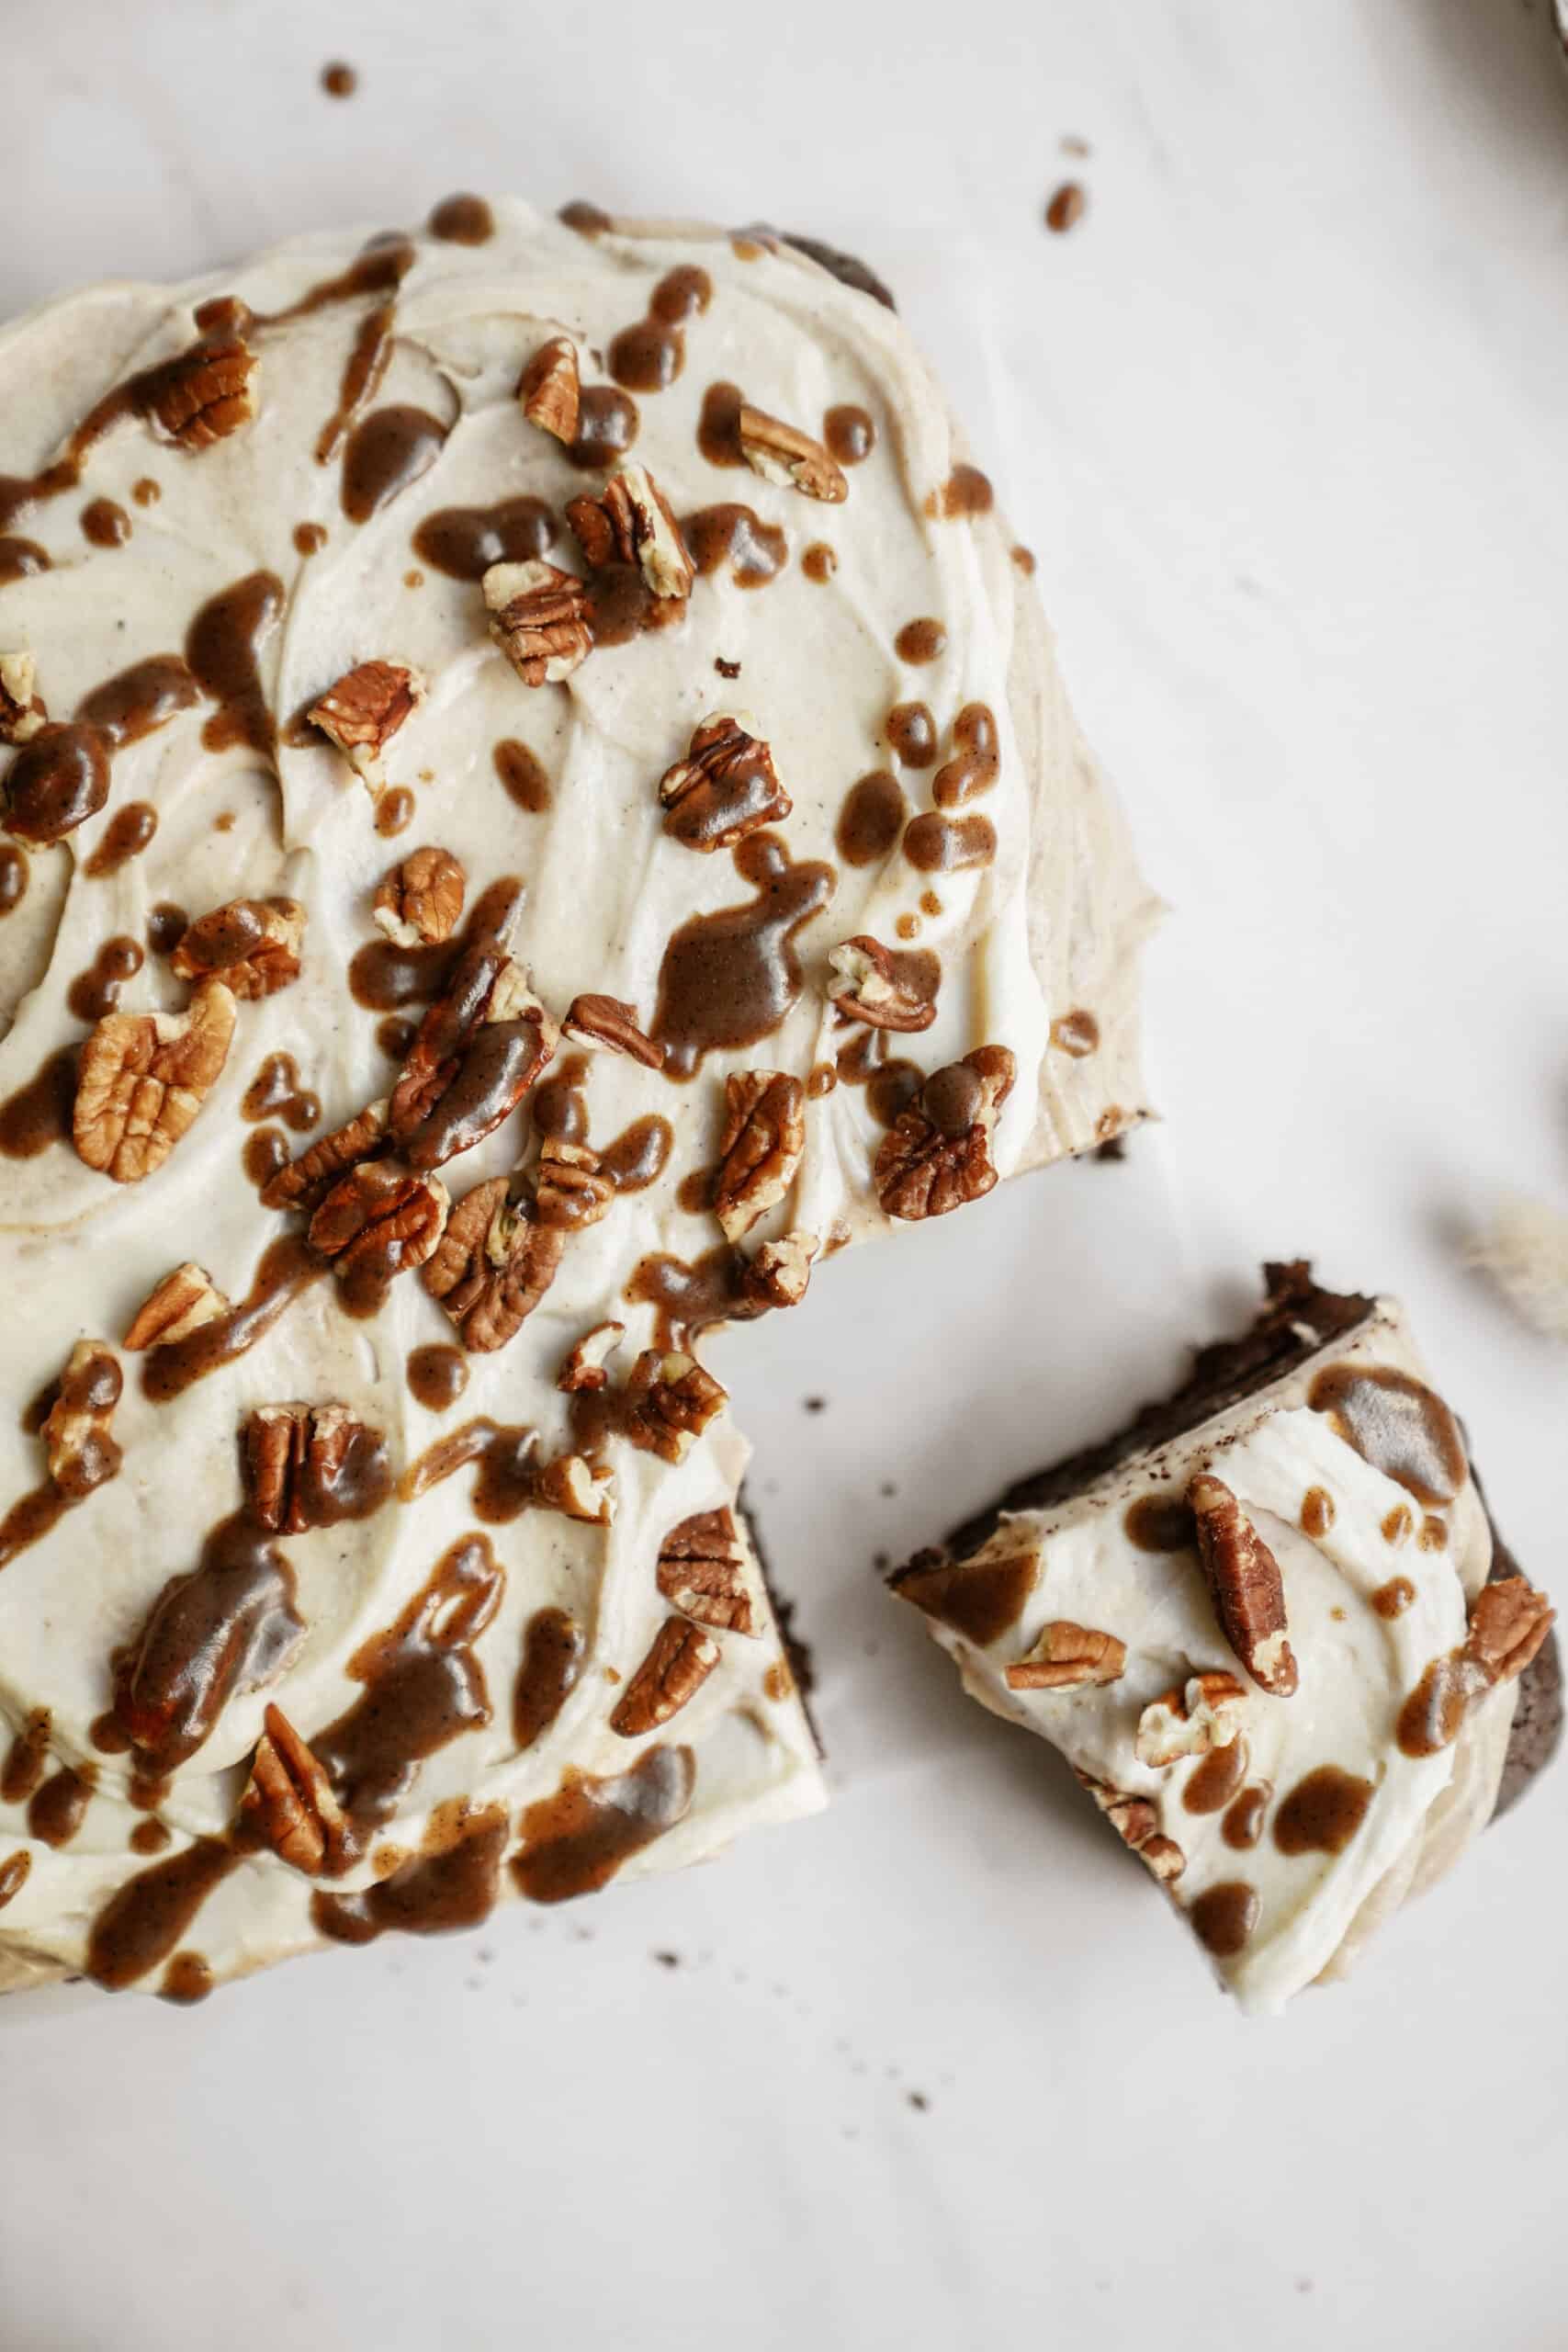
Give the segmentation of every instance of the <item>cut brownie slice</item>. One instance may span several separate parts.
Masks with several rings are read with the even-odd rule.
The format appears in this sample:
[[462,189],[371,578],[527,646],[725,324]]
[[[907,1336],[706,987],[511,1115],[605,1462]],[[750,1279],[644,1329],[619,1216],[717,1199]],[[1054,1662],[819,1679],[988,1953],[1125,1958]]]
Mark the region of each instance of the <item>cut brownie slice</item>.
[[1266,1267],[1267,1302],[1247,1332],[1198,1352],[1190,1379],[1113,1437],[1018,1484],[995,1506],[895,1573],[894,1589],[924,1611],[974,1697],[1050,1740],[1190,1920],[1228,1986],[1251,2011],[1274,2011],[1308,1983],[1345,1973],[1371,1931],[1406,1898],[1449,1868],[1481,1826],[1551,1758],[1562,1730],[1561,1672],[1550,1609],[1496,1540],[1453,1412],[1429,1386],[1397,1305],[1321,1289],[1303,1261]]

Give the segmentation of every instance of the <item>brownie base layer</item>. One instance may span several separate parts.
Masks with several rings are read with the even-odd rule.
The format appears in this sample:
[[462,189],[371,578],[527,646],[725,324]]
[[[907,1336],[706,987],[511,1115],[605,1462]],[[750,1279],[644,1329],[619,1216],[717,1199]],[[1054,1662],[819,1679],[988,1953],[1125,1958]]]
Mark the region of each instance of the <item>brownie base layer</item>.
[[[1046,1510],[1068,1500],[1138,1456],[1150,1455],[1284,1377],[1331,1340],[1349,1340],[1376,1313],[1376,1300],[1359,1294],[1334,1294],[1313,1282],[1310,1261],[1300,1260],[1265,1264],[1266,1303],[1246,1333],[1198,1349],[1189,1378],[1168,1396],[1148,1402],[1117,1432],[1014,1483],[992,1504],[954,1529],[941,1546],[921,1551],[888,1578],[893,1589],[914,1573],[970,1555],[990,1538],[1006,1513]],[[1493,1819],[1510,1808],[1558,1750],[1565,1723],[1562,1665],[1558,1635],[1553,1631],[1518,1679],[1516,1709]],[[1472,1474],[1493,1532],[1494,1555],[1491,1580],[1523,1573],[1499,1534],[1472,1464]]]
[[826,1759],[827,1751],[811,1701],[817,1679],[811,1648],[794,1628],[796,1603],[780,1595],[756,1516],[743,1488],[736,1506],[744,1521],[756,1563],[772,1609],[784,1651],[819,1759]]

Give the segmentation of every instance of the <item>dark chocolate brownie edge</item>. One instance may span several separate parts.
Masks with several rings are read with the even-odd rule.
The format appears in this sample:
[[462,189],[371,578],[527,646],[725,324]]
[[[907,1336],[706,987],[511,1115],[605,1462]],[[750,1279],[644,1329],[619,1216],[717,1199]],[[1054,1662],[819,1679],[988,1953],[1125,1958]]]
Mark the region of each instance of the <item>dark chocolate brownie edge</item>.
[[757,1520],[742,1489],[736,1507],[744,1521],[791,1671],[819,1759],[825,1759],[827,1751],[810,1699],[817,1679],[810,1647],[794,1628],[796,1603],[779,1594]]
[[[1493,1817],[1494,1821],[1517,1803],[1531,1781],[1553,1759],[1562,1743],[1564,1722],[1564,1698],[1562,1655],[1557,1633],[1553,1630],[1518,1680],[1517,1702]],[[1493,1533],[1494,1552],[1490,1581],[1523,1574],[1517,1558],[1500,1535],[1481,1480],[1472,1463],[1472,1475]]]

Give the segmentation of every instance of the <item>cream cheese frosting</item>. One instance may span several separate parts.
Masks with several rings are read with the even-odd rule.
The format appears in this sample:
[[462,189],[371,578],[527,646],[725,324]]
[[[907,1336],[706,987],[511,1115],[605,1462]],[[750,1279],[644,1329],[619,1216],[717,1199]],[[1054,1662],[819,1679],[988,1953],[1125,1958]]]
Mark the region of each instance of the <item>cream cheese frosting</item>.
[[[1432,1390],[1398,1305],[1382,1300],[1356,1325],[1308,1347],[1288,1372],[1173,1435],[1164,1429],[1059,1502],[1002,1515],[986,1540],[949,1563],[922,1555],[899,1579],[976,1699],[1056,1746],[1188,1916],[1224,1982],[1247,2012],[1272,2014],[1313,1981],[1344,1973],[1378,1924],[1454,1861],[1492,1813],[1517,1692],[1512,1678],[1475,1686],[1464,1709],[1427,1705],[1429,1668],[1464,1650],[1470,1612],[1493,1567],[1493,1539],[1453,1416]],[[1294,1688],[1266,1688],[1225,1635],[1186,1498],[1202,1476],[1221,1481],[1279,1567]],[[1052,1653],[1047,1627],[1107,1635],[1117,1646],[1095,1679],[1042,1684],[1031,1664]],[[1212,1738],[1190,1727],[1214,1702]]]
[[[888,310],[768,233],[545,216],[509,201],[442,208],[440,234],[311,236],[183,288],[107,285],[45,307],[0,334],[0,684],[17,688],[0,764],[0,1245],[17,1404],[58,1382],[79,1341],[108,1386],[118,1470],[58,1511],[35,1413],[0,1433],[0,1959],[188,1994],[319,1942],[472,1918],[501,1894],[542,1900],[711,1855],[740,1827],[809,1812],[824,1800],[816,1750],[735,1506],[746,1447],[720,1416],[670,1461],[604,1427],[591,1441],[557,1377],[570,1351],[610,1318],[624,1326],[611,1391],[643,1355],[675,1363],[704,1324],[758,1308],[756,1261],[773,1244],[788,1296],[846,1240],[897,1228],[886,1161],[940,1071],[989,1181],[1100,1142],[1144,1114],[1135,1025],[1137,952],[1154,914],[1118,814],[1073,725],[1028,574],[908,336]],[[495,1177],[529,1210],[549,1138],[593,1156],[608,1212],[568,1230],[552,1281],[506,1345],[460,1356],[461,1396],[411,1386],[410,1358],[459,1340],[417,1270],[355,1316],[291,1216],[258,1198],[278,1164],[392,1095],[417,1023],[451,976],[458,947],[398,947],[377,928],[373,904],[391,868],[423,847],[456,861],[473,944],[496,909],[546,1049],[578,999],[615,999],[651,1050],[641,1058],[572,1032],[519,1108],[434,1171],[454,1206]],[[157,1769],[127,1748],[120,1686],[169,1589],[245,1506],[239,1446],[253,1414],[281,1405],[341,1408],[384,1449],[386,1498],[275,1538],[293,1591],[197,1742]],[[367,1696],[402,1641],[445,1683],[439,1734],[388,1765],[350,1849],[304,1869],[264,1838],[228,1843],[276,1708],[344,1796]],[[118,1014],[183,1017],[197,998],[232,1022],[226,1057],[161,1165],[118,1182],[70,1110],[94,1023]],[[316,1274],[248,1347],[184,1386],[125,1336],[164,1278],[188,1261],[240,1303],[279,1241]],[[708,851],[671,830],[659,789],[716,712],[767,745],[788,810]],[[565,508],[649,474],[696,561],[689,594],[655,611],[591,570]],[[536,687],[509,659],[486,570],[543,561],[596,585],[592,651]],[[241,901],[302,910],[296,978],[226,1007],[178,947],[187,924]],[[798,1098],[798,1152],[728,1230],[713,1209],[732,1080],[784,1074]],[[655,1571],[672,1529],[728,1511],[750,1632],[674,1609]],[[868,938],[918,975],[919,1019],[890,1031],[840,1011],[835,949]],[[671,1619],[695,1631],[705,1678],[649,1734],[611,1721]],[[365,756],[309,716],[366,663],[407,676],[406,714]],[[736,421],[739,401],[833,457],[842,495],[807,495],[786,467],[749,464]],[[517,385],[546,343],[565,341],[584,393],[574,443],[524,413]],[[547,1721],[524,1720],[531,1634],[569,1620],[574,1650]],[[607,1524],[570,1516],[528,1478],[582,1446]],[[496,1430],[525,1468],[499,1505],[478,1455]],[[473,1460],[426,1484],[434,1445],[469,1423]],[[198,345],[218,369],[193,425],[186,358]],[[1010,1060],[1010,1087],[968,1068],[987,1051]]]

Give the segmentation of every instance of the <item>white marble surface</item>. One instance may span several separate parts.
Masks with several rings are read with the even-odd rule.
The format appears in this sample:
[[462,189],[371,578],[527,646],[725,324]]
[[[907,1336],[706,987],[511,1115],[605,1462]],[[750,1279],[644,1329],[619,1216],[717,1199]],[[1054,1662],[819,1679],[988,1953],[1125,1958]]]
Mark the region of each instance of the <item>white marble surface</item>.
[[[1152,960],[1152,1076],[1168,1124],[1120,1167],[1065,1170],[833,1272],[806,1307],[724,1350],[779,1573],[816,1647],[838,1803],[827,1818],[752,1840],[719,1868],[479,1935],[299,1966],[193,2012],[81,1996],[0,2033],[0,2345],[6,2352],[270,2352],[288,2347],[880,2346],[1371,2344],[1562,2346],[1560,2197],[1568,2154],[1568,2055],[1561,1989],[1568,1770],[1487,1838],[1462,1876],[1398,1922],[1363,1980],[1248,2029],[1042,1748],[979,1715],[870,1572],[1058,1446],[1092,1431],[1236,1301],[1258,1256],[1312,1250],[1330,1280],[1404,1293],[1527,1565],[1568,1594],[1562,1506],[1568,1354],[1522,1332],[1461,1261],[1462,1238],[1510,1185],[1568,1200],[1568,670],[1562,649],[1568,99],[1545,0],[1320,0],[1292,8],[1213,0],[796,4],[777,20],[717,0],[550,11],[480,1],[11,4],[0,313],[89,275],[183,273],[323,219],[402,220],[457,184],[800,226],[860,246],[885,267],[953,380],[1039,566],[1081,711],[1134,808],[1149,869],[1177,910]],[[1046,236],[1042,201],[1070,173],[1090,199],[1070,236]],[[360,67],[360,94],[335,105],[315,85],[329,55]]]

